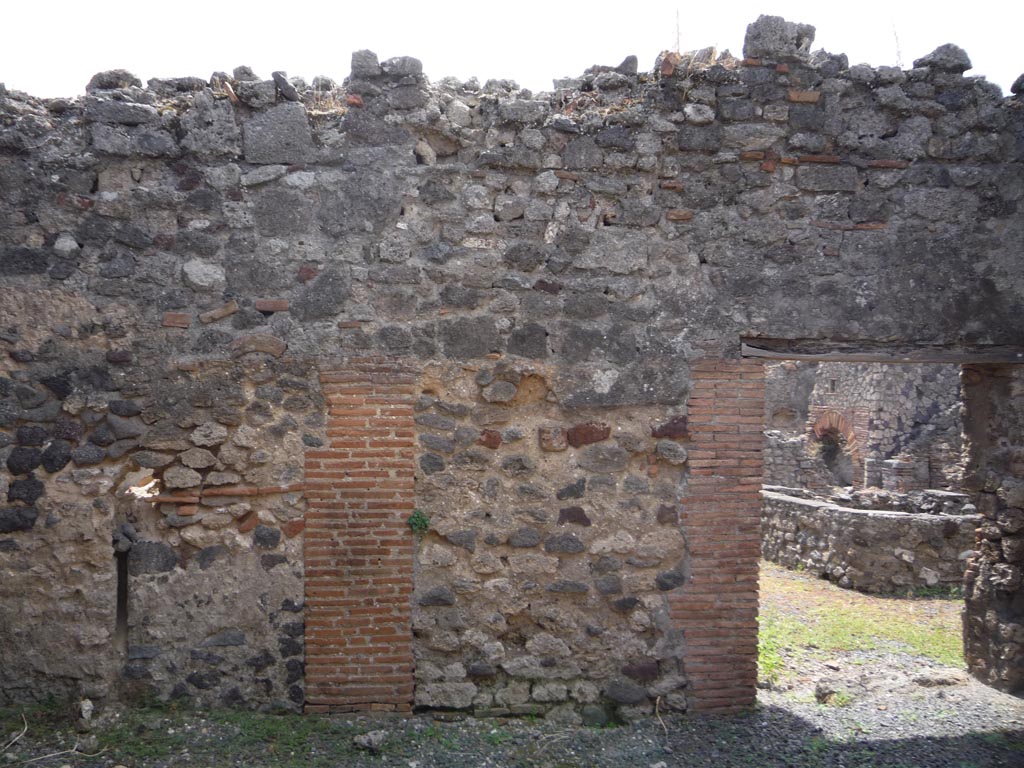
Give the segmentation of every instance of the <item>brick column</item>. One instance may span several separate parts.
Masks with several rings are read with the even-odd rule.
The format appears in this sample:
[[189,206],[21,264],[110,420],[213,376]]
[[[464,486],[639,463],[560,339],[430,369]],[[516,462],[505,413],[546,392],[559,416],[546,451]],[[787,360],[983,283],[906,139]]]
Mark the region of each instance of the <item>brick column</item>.
[[690,476],[683,502],[682,522],[690,558],[690,581],[671,598],[671,615],[676,626],[682,629],[686,645],[685,666],[690,685],[689,706],[694,712],[730,711],[754,704],[757,676],[758,563],[760,554],[760,520],[764,410],[764,369],[761,361],[709,359],[691,365],[693,384],[688,405],[690,436]]
[[305,588],[306,710],[310,712],[410,711],[413,693],[411,603],[414,542],[406,521],[414,506],[414,445],[413,412],[414,374],[391,360],[362,359],[350,361],[337,369],[321,372],[320,379],[328,408],[327,447],[307,450],[305,460],[308,507],[305,532]]

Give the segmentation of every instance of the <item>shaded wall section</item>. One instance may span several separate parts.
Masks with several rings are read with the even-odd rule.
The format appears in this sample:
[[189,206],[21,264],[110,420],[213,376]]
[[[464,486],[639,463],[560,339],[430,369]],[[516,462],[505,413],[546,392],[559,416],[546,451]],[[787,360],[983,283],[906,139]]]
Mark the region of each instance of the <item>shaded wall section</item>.
[[978,510],[984,519],[977,533],[976,554],[969,563],[965,578],[967,605],[964,617],[965,654],[969,668],[975,676],[1003,690],[1020,691],[1024,688],[1024,589],[1021,582],[1024,565],[1024,366],[964,366],[961,378],[965,399],[965,436],[967,441],[968,461],[963,484],[976,497]]

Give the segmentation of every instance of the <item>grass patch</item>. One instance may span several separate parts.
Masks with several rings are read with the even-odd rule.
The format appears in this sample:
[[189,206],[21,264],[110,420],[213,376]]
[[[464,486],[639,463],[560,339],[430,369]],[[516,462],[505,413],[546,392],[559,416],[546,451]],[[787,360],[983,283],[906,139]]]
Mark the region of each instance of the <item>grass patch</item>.
[[786,626],[787,620],[783,617],[775,615],[763,615],[759,617],[758,652],[758,673],[759,679],[773,685],[777,683],[785,668],[784,650],[791,645],[791,635],[793,628]]
[[948,596],[941,599],[898,599],[865,595],[841,589],[822,580],[798,577],[763,567],[761,616],[759,620],[759,673],[762,680],[772,683],[806,659],[826,659],[835,654],[853,651],[904,652],[930,659],[941,664],[963,668],[962,645],[957,604],[950,604]]

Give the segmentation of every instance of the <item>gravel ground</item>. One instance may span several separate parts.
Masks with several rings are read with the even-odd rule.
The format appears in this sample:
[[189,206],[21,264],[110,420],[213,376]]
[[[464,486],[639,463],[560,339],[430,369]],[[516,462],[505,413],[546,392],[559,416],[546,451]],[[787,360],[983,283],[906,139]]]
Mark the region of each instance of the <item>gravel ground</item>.
[[[54,712],[31,725],[23,737],[4,751],[6,731],[18,732],[13,712],[4,713],[0,765],[162,768],[236,766],[399,766],[403,768],[510,766],[608,766],[615,768],[773,766],[813,767],[1024,768],[1024,700],[982,686],[959,669],[903,652],[858,651],[817,658],[813,654],[783,676],[774,690],[759,690],[757,708],[735,716],[665,716],[605,729],[567,728],[536,720],[438,720],[430,716],[366,718],[273,717],[242,713],[206,713],[151,710],[100,714],[90,732],[78,733]],[[916,605],[913,610],[954,614],[955,603],[936,601],[935,607]],[[780,599],[766,578],[764,600]],[[102,752],[92,758],[70,751],[77,741],[79,752]],[[835,591],[837,604],[849,594]],[[803,577],[773,574],[782,579]]]

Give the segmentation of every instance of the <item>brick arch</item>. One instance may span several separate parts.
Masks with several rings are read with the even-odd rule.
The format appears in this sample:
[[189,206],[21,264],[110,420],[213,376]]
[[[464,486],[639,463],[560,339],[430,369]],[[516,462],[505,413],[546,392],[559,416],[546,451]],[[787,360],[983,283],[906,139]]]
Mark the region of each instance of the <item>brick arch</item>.
[[833,409],[829,409],[820,413],[812,425],[812,429],[815,439],[820,441],[826,432],[837,432],[843,436],[851,453],[859,449],[852,421],[847,415]]
[[862,451],[853,415],[830,408],[826,408],[813,415],[809,431],[814,440],[820,442],[826,433],[832,432],[840,434],[846,440],[846,448],[849,453],[853,467],[853,482],[855,487],[863,487],[863,462]]

